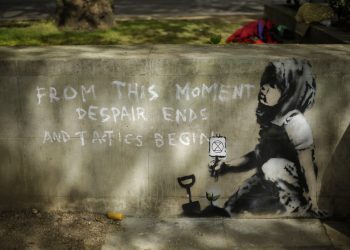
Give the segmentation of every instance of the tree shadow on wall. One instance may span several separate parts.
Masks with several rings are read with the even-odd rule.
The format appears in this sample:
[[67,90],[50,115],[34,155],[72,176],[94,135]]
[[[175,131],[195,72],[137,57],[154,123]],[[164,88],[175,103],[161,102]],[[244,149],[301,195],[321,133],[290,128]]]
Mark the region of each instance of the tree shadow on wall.
[[[104,241],[88,243],[92,232],[101,237],[107,233],[100,230],[101,225],[107,225],[111,222],[103,214],[96,222],[95,217],[86,219],[82,218],[83,210],[89,209],[83,201],[86,197],[92,200],[96,198],[112,199],[114,194],[98,192],[98,187],[107,186],[111,191],[117,182],[103,182],[107,176],[111,180],[116,176],[121,176],[117,166],[110,171],[96,154],[86,154],[84,159],[78,155],[82,152],[79,145],[78,150],[71,151],[61,144],[53,145],[43,144],[43,129],[63,129],[69,121],[63,122],[73,109],[67,111],[61,107],[46,107],[46,109],[38,109],[36,98],[36,85],[48,88],[56,83],[73,85],[78,83],[70,81],[59,81],[53,80],[57,74],[70,74],[75,76],[69,79],[79,79],[84,69],[92,65],[92,59],[86,59],[84,48],[77,48],[73,59],[68,60],[76,69],[61,66],[67,63],[60,52],[63,48],[20,48],[16,49],[4,49],[1,53],[2,57],[0,61],[0,83],[4,91],[0,91],[1,103],[6,103],[0,111],[1,122],[0,127],[1,133],[0,148],[1,161],[0,166],[0,245],[6,249],[22,249],[27,248],[49,249],[53,247],[59,249],[83,249],[91,244],[93,249],[98,249]],[[45,213],[46,210],[59,209],[68,210],[81,210],[76,217],[70,218],[60,227],[60,221],[64,216],[57,216]],[[88,53],[101,53],[114,50],[108,48],[98,47],[94,48],[90,47]],[[107,70],[101,59],[97,59],[91,69]],[[115,58],[107,58],[106,63],[113,69]],[[123,48],[122,54],[132,53],[136,48]],[[128,162],[131,166],[136,165],[139,157],[134,157]],[[45,128],[41,126],[48,120],[52,123],[52,128]],[[32,207],[40,211],[41,217],[37,216],[31,212]],[[97,231],[90,229],[93,223],[98,223]],[[88,124],[86,129],[93,130],[93,124]],[[75,225],[79,225],[75,231],[69,232]],[[38,128],[42,128],[42,133],[36,133]],[[70,153],[73,157],[68,158],[75,161],[66,160]],[[54,68],[58,60],[60,68]],[[135,75],[143,74],[136,69]],[[87,70],[92,78],[93,72]],[[98,154],[103,154],[103,150],[99,150]],[[110,157],[115,152],[108,152]],[[55,59],[46,61],[47,57]],[[58,53],[51,57],[50,53]],[[45,114],[37,114],[44,110]],[[44,79],[51,79],[47,83]],[[90,190],[89,197],[86,190]],[[74,138],[77,142],[80,138]],[[6,210],[11,212],[2,213]],[[26,56],[28,60],[22,58]]]
[[322,180],[322,184],[320,194],[320,203],[321,207],[328,208],[331,212],[332,210],[335,217],[346,217],[350,216],[350,201],[349,203],[350,196],[349,192],[350,186],[349,154],[350,136],[350,124],[346,130],[344,134],[336,148],[329,164],[325,171],[324,176]]

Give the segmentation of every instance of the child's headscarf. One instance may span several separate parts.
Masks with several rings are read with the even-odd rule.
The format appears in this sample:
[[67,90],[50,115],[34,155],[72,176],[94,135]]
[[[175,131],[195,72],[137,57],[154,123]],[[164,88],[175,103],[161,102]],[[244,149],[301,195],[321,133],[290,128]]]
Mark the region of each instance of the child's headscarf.
[[300,59],[288,59],[275,62],[272,62],[268,64],[261,78],[260,85],[269,84],[275,87],[276,86],[281,92],[281,97],[277,105],[272,107],[268,107],[260,103],[259,103],[256,114],[258,122],[262,125],[268,123],[274,119],[281,117],[293,110],[299,110],[302,114],[307,109],[311,108],[314,103],[314,100],[316,92],[316,84],[314,76],[312,73],[311,65],[308,61]]

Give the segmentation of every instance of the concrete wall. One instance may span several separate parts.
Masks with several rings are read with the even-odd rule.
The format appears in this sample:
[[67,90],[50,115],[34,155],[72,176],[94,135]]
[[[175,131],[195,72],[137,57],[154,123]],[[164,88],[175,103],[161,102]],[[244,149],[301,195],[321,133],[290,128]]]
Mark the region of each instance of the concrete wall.
[[[0,209],[19,209],[33,206],[44,209],[83,209],[103,212],[112,209],[132,215],[150,215],[169,216],[181,213],[181,204],[186,202],[185,190],[179,187],[176,177],[194,173],[198,179],[192,190],[195,200],[200,200],[203,208],[207,205],[205,190],[216,190],[221,193],[220,206],[243,180],[252,175],[253,171],[222,176],[217,183],[208,175],[208,143],[206,139],[212,133],[227,136],[228,157],[235,158],[253,149],[257,143],[259,130],[255,116],[260,77],[268,62],[286,58],[304,58],[310,60],[316,77],[317,85],[316,104],[305,115],[312,129],[316,148],[316,160],[320,170],[318,188],[323,206],[339,215],[349,215],[350,179],[348,148],[349,141],[350,101],[349,46],[331,45],[325,46],[303,45],[202,47],[166,45],[162,46],[124,47],[58,47],[0,48],[0,156]],[[220,85],[223,90],[214,94],[203,93],[202,88],[214,84]],[[176,109],[187,110],[186,121],[176,121]],[[177,95],[177,88],[189,86],[189,96]],[[83,117],[84,111],[77,112],[78,107],[88,112]]]

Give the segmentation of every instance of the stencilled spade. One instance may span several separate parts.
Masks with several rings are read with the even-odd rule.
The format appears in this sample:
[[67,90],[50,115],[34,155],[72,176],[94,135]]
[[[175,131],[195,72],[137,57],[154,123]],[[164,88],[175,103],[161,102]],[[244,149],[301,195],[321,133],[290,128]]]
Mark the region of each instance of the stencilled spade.
[[193,186],[196,180],[195,175],[192,174],[187,176],[179,177],[177,179],[180,186],[186,189],[187,195],[187,196],[189,199],[189,203],[186,203],[182,205],[184,215],[189,216],[199,216],[201,211],[200,204],[198,201],[192,201],[192,197],[190,188]]

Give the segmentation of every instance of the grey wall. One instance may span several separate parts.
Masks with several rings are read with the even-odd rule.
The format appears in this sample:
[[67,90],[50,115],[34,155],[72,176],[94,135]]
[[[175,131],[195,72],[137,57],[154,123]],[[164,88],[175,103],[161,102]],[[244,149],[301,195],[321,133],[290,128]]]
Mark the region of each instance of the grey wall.
[[[260,76],[269,61],[292,57],[309,59],[313,67],[318,87],[315,106],[305,116],[312,128],[316,149],[316,160],[320,169],[318,187],[323,206],[339,215],[349,215],[349,181],[348,154],[350,110],[350,87],[349,58],[350,46],[303,46],[299,45],[202,47],[165,45],[145,47],[58,47],[0,48],[0,157],[0,209],[18,209],[35,206],[44,209],[82,209],[98,211],[117,210],[133,215],[178,215],[181,211],[181,204],[186,202],[185,191],[178,186],[176,177],[194,173],[198,179],[192,191],[195,199],[201,201],[203,208],[207,203],[204,196],[206,190],[216,190],[222,194],[219,205],[253,172],[227,175],[216,182],[208,176],[208,142],[204,139],[212,133],[219,133],[227,137],[228,157],[235,158],[253,149],[257,142],[259,129],[255,117]],[[173,109],[192,111],[196,113],[198,119],[176,122]],[[201,92],[204,83],[207,87],[213,84],[224,86],[220,97]],[[193,97],[176,99],[177,84],[182,87],[188,84]],[[116,115],[116,123],[111,117],[104,123],[98,113],[102,107],[110,116],[112,106]],[[91,113],[80,120],[76,108],[87,109],[92,105]],[[129,121],[131,107],[145,113]],[[128,84],[119,94],[116,81],[131,84],[128,96]],[[94,85],[95,97],[88,93],[82,94],[82,85],[87,89]],[[60,100],[49,98],[50,86],[55,89]],[[162,111],[164,107],[172,108],[165,118]],[[160,134],[164,139],[164,145],[156,144]],[[133,91],[136,82],[139,90],[137,98]],[[79,135],[79,131],[84,131],[84,146]],[[63,100],[65,90],[67,97],[75,97],[71,100]],[[38,89],[42,95],[39,105]],[[146,93],[141,94],[142,87]],[[58,137],[64,135],[66,140]],[[55,140],[53,132],[57,132]]]

